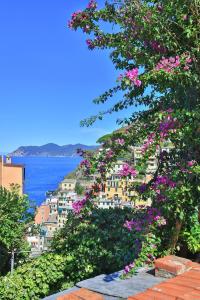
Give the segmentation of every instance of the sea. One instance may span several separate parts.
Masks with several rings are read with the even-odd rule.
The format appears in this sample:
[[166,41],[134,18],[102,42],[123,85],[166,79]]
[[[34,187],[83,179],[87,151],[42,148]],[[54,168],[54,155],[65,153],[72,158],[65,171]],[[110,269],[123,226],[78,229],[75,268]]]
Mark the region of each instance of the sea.
[[52,191],[56,189],[61,181],[63,180],[65,176],[71,172],[80,164],[81,158],[79,157],[13,157],[12,161],[17,164],[23,164],[25,167],[25,188],[24,192],[28,195],[29,199],[35,203],[38,207],[45,199],[45,193],[48,191]]

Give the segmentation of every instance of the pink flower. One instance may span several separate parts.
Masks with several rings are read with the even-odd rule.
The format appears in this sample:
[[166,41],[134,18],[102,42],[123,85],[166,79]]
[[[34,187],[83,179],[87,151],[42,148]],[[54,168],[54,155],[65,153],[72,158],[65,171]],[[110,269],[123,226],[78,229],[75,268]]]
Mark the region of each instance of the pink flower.
[[133,226],[134,226],[134,224],[133,220],[129,221],[127,220],[124,225],[124,227],[128,229],[130,231],[131,231]]
[[125,266],[124,270],[124,274],[126,274],[130,272],[131,270],[132,269],[136,266],[134,265],[136,264],[132,263],[130,264],[126,266]]
[[139,87],[140,85],[141,87],[142,82],[141,81],[137,79],[137,80],[134,81],[134,84]]
[[88,4],[87,8],[90,9],[96,9],[97,5],[96,1],[92,0],[90,0],[90,2]]
[[124,145],[125,141],[122,137],[121,139],[119,138],[115,140],[116,143],[122,146]]
[[186,62],[187,64],[192,62],[192,60],[189,56],[186,58]]
[[108,150],[106,154],[106,158],[112,158],[114,154],[115,153],[111,150]]
[[171,73],[172,72],[174,68],[178,67],[180,64],[180,57],[178,56],[174,57],[171,57],[167,58],[163,57],[156,66],[155,70],[157,71],[162,70],[168,73]]
[[92,40],[91,39],[87,39],[86,41],[86,45],[87,44],[89,49],[91,50],[94,49],[95,46],[94,45]]
[[85,197],[84,199],[76,201],[72,204],[72,207],[75,214],[79,214],[83,208],[87,200]]
[[196,161],[194,160],[190,160],[192,161],[188,161],[187,165],[190,167],[191,167],[196,164]]
[[118,174],[122,177],[128,176],[130,175],[135,177],[137,175],[137,171],[128,164],[126,163],[127,164],[123,164],[122,169],[120,170]]
[[138,74],[138,69],[136,68],[131,69],[133,70],[128,71],[125,73],[126,77],[130,79],[132,81],[133,81],[137,78]]
[[150,135],[148,136],[146,141],[145,142],[142,147],[142,153],[144,154],[153,143],[154,142],[155,134],[156,133],[150,133],[152,134],[148,134]]
[[138,68],[134,68],[131,70],[126,72],[125,75],[133,84],[139,87],[140,86],[142,82],[138,79]]

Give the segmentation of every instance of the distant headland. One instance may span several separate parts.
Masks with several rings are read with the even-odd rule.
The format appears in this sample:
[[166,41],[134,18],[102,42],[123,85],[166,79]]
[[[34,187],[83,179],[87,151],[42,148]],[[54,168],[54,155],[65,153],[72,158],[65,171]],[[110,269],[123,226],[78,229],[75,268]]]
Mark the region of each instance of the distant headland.
[[77,151],[77,149],[90,150],[95,150],[99,147],[97,146],[90,146],[82,144],[71,144],[60,146],[56,144],[52,143],[50,143],[40,146],[22,146],[17,149],[9,154],[11,156],[30,156],[51,157],[71,157],[78,156]]

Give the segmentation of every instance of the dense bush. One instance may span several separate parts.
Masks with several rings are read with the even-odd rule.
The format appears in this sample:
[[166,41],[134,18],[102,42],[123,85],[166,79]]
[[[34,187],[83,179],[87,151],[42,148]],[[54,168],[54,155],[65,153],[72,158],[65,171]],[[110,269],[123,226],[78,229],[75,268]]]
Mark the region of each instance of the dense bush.
[[134,241],[133,237],[124,226],[124,221],[128,218],[132,218],[135,214],[132,210],[128,209],[96,209],[90,214],[81,219],[73,214],[70,214],[64,228],[59,231],[55,237],[52,245],[54,253],[45,254],[24,264],[16,269],[12,275],[10,273],[0,279],[0,299],[5,300],[13,299],[20,300],[26,299],[36,300],[60,290],[70,287],[79,281],[101,273],[108,273],[119,270],[126,264],[131,262],[134,257]]
[[55,238],[52,247],[59,253],[65,254],[70,253],[75,259],[74,271],[77,277],[72,279],[82,279],[79,273],[84,265],[90,266],[91,270],[90,274],[94,275],[102,273],[110,273],[118,270],[123,267],[126,263],[130,263],[133,259],[135,254],[133,250],[135,241],[132,236],[123,225],[126,219],[132,219],[135,213],[129,209],[112,208],[108,209],[99,209],[95,208],[90,215],[83,216],[85,218],[78,218],[71,214],[69,216],[64,228],[59,232]]
[[24,260],[26,256],[26,252],[22,252],[25,250],[28,250],[28,244],[25,242],[24,237],[26,230],[26,223],[30,220],[31,216],[28,212],[29,204],[28,198],[24,194],[22,197],[19,193],[19,185],[13,185],[11,191],[4,188],[0,187],[0,223],[1,221],[0,232],[0,275],[4,274],[9,270],[10,266],[11,251],[15,249],[16,253],[15,258],[15,264],[17,265],[19,261]]
[[57,255],[51,254],[47,254],[35,259],[30,261],[19,267],[14,271],[12,275],[10,273],[0,279],[0,299],[4,300],[9,299],[14,299],[19,300],[26,299],[36,300],[40,299],[44,296],[60,288],[61,283],[63,279],[66,266],[65,263],[67,258]]
[[[151,198],[153,208],[158,210],[158,230],[150,227],[146,234],[146,241],[141,248],[141,262],[155,254],[155,247],[167,252],[174,253],[178,250],[189,257],[191,252],[197,255],[200,242],[199,229],[200,203],[199,199],[200,191],[200,140],[199,136],[200,128],[200,53],[199,32],[200,8],[199,1],[181,0],[117,0],[105,1],[105,5],[98,7],[96,0],[91,0],[85,9],[76,11],[69,22],[69,27],[74,30],[80,29],[89,36],[86,42],[90,50],[106,50],[110,51],[110,57],[117,72],[115,86],[106,91],[94,100],[94,104],[103,104],[107,102],[105,110],[81,122],[82,126],[90,126],[97,120],[101,120],[108,114],[114,113],[127,108],[132,108],[132,114],[123,119],[117,121],[124,126],[124,130],[116,132],[108,139],[104,138],[100,153],[94,153],[92,156],[83,151],[82,155],[85,159],[81,164],[87,175],[101,174],[101,178],[97,177],[93,190],[83,203],[78,203],[80,212],[90,205],[90,201],[94,198],[96,186],[103,190],[106,175],[110,172],[119,157],[124,157],[124,152],[131,152],[133,146],[141,145],[141,156],[134,165],[132,158],[127,158],[122,171],[119,175],[125,180],[134,176],[135,180],[131,185],[127,184],[126,190],[139,192],[138,196],[143,201]],[[157,160],[157,168],[149,182],[140,186],[135,183],[148,171],[148,161],[153,155]],[[134,234],[142,220],[137,222],[127,219],[129,228]],[[151,232],[156,238],[156,244],[151,248],[152,240]],[[115,102],[111,107],[107,108],[110,98]],[[170,143],[170,149],[166,149],[162,146]],[[152,251],[146,253],[147,243]],[[161,223],[166,227],[160,230]],[[138,113],[138,106],[142,109]]]

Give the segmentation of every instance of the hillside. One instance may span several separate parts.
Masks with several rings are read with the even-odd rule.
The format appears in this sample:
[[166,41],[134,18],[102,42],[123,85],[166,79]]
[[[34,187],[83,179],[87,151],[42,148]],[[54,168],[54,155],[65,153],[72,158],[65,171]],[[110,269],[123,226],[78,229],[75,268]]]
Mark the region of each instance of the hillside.
[[66,156],[70,157],[74,156],[78,156],[77,151],[80,148],[84,150],[94,150],[98,148],[97,146],[89,146],[81,144],[77,144],[73,145],[72,144],[61,146],[58,145],[53,143],[48,143],[48,144],[40,146],[22,146],[17,149],[8,155],[13,156],[41,156],[45,157],[50,156],[57,157]]

